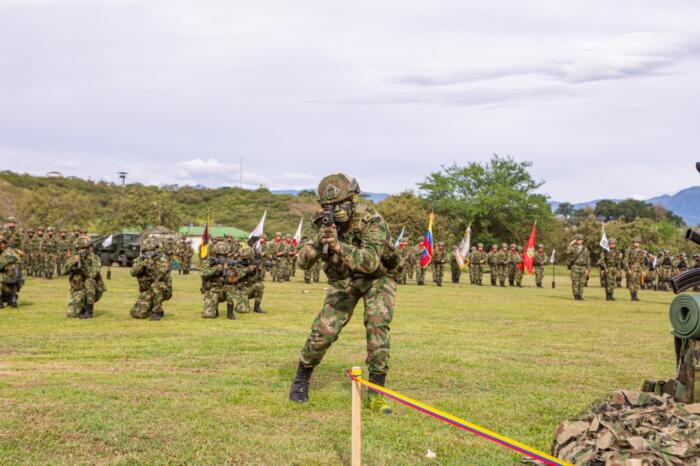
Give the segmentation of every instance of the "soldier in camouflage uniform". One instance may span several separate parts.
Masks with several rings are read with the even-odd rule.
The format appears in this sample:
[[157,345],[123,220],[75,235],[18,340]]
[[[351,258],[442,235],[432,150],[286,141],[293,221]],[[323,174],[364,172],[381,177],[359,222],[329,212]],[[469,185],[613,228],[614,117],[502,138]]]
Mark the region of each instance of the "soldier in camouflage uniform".
[[290,281],[291,276],[293,276],[293,267],[295,263],[296,250],[290,235],[287,235],[285,239],[285,245],[286,251],[285,260],[286,264],[284,281]]
[[[408,258],[410,255],[410,249],[408,246],[408,242],[405,238],[400,240],[398,252],[406,265]],[[399,270],[396,278],[397,284],[406,284],[408,276],[408,267],[404,266]]]
[[415,276],[416,268],[418,265],[418,258],[416,254],[415,248],[410,248],[410,238],[406,237],[407,246],[408,250],[405,267],[407,268],[408,272],[408,278],[412,280]]
[[469,252],[469,276],[470,284],[476,284],[475,273],[475,267],[473,266],[472,259],[474,256],[476,251],[476,247],[475,246],[471,246]]
[[460,280],[462,271],[456,257],[455,253],[451,253],[449,259],[451,275],[451,279],[452,283],[458,284]]
[[547,260],[547,256],[544,251],[544,247],[542,243],[538,245],[538,250],[535,254],[533,259],[533,263],[535,274],[535,283],[538,288],[543,288],[543,281],[545,273],[545,267]]
[[616,284],[616,278],[618,271],[619,265],[617,250],[617,240],[614,238],[609,238],[609,245],[610,251],[603,250],[597,263],[600,268],[600,274],[602,278],[603,286],[606,291],[606,301],[614,301],[614,292]]
[[272,259],[274,266],[271,272],[273,276],[273,281],[278,282],[283,282],[286,275],[286,262],[285,258],[287,254],[286,246],[282,238],[281,232],[276,232],[274,241],[268,244],[268,256]]
[[487,261],[489,266],[489,270],[490,280],[492,286],[497,286],[498,268],[498,263],[497,259],[498,251],[498,244],[493,244],[490,251],[489,250]]
[[19,252],[13,248],[9,246],[7,237],[0,233],[0,309],[4,308],[6,304],[12,308],[17,308],[18,304],[18,294],[21,288],[23,281],[21,277],[21,260]]
[[[233,278],[225,285],[226,299],[228,304],[227,309],[227,317],[230,319],[235,319],[235,312],[242,313],[250,313],[249,299],[255,299],[254,313],[265,313],[261,307],[262,291],[264,287],[262,280],[260,278],[260,266],[255,263],[255,254],[253,249],[246,245],[241,247],[238,259],[240,263],[233,272]],[[228,312],[231,304],[233,307],[233,312]]]
[[63,268],[68,257],[70,248],[69,241],[67,237],[67,232],[62,229],[59,233],[59,235],[56,239],[57,250],[56,263],[56,267],[57,275],[62,275]]
[[433,280],[435,284],[441,288],[444,274],[444,265],[447,260],[445,249],[445,244],[442,242],[438,242],[437,248],[434,252],[432,259],[433,269]]
[[423,249],[423,245],[420,241],[415,247],[416,263],[416,284],[419,286],[423,286],[425,282],[425,268],[421,265],[420,261],[421,253]]
[[674,276],[680,273],[682,273],[688,270],[688,266],[687,255],[684,253],[679,253],[674,264],[674,268],[676,269]]
[[34,231],[31,227],[26,230],[26,235],[22,242],[23,247],[22,251],[24,255],[22,258],[22,264],[23,270],[27,276],[33,276],[34,274],[33,264],[34,258],[33,259],[34,253],[33,249],[34,241]]
[[34,276],[44,278],[44,257],[43,253],[44,231],[42,227],[36,229],[36,233],[32,241],[31,247],[32,251],[32,264],[31,264]]
[[650,289],[656,290],[657,288],[656,280],[657,276],[656,269],[656,260],[655,256],[650,252],[647,256],[647,261],[645,283],[645,289]]
[[189,242],[183,237],[178,244],[177,249],[177,253],[178,261],[180,265],[179,269],[181,273],[185,275],[189,274],[191,267],[192,259],[194,252]]
[[[201,263],[200,271],[202,282],[202,286],[201,291],[204,298],[204,305],[202,313],[202,318],[217,318],[219,314],[218,309],[219,303],[226,301],[226,287],[235,276],[235,270],[220,262],[227,260],[230,253],[230,246],[224,241],[215,244],[208,258]],[[227,315],[229,319],[235,319],[233,303],[227,303]]]
[[673,263],[668,250],[663,250],[661,256],[658,261],[657,265],[658,275],[658,289],[665,291],[668,289],[669,280],[671,277]]
[[514,273],[514,286],[522,288],[523,272],[524,263],[523,256],[522,246],[517,246],[515,254],[511,254],[511,258],[512,266]]
[[575,300],[583,300],[583,290],[585,282],[586,271],[590,266],[590,254],[588,250],[583,244],[583,235],[577,233],[567,249],[567,253],[568,257],[567,266],[570,271],[573,295]]
[[[322,310],[313,322],[310,334],[301,352],[299,364],[290,391],[290,400],[298,402],[307,402],[309,382],[314,367],[320,363],[327,350],[338,338],[341,331],[349,321],[359,301],[364,300],[364,323],[366,328],[367,350],[366,362],[369,369],[369,381],[383,387],[389,367],[390,337],[389,333],[394,309],[396,285],[391,276],[394,270],[402,265],[401,261],[392,244],[389,227],[380,214],[371,207],[361,202],[359,187],[355,179],[342,174],[326,176],[319,184],[318,199],[321,205],[331,205],[334,211],[335,224],[331,226],[320,225],[320,217],[315,222],[321,231],[311,244],[306,245],[300,250],[299,259],[301,268],[306,269],[319,260],[324,260],[324,270],[328,278],[328,288]],[[391,409],[383,397],[372,392],[368,397],[368,405],[373,412],[390,413]]]
[[512,243],[508,252],[507,261],[508,261],[507,268],[507,275],[509,286],[513,287],[516,283],[515,284],[516,273],[514,263],[514,257],[517,253],[517,245],[514,243]]
[[2,230],[2,233],[5,237],[7,241],[8,247],[12,248],[13,250],[18,251],[22,249],[22,237],[22,233],[17,228],[17,222],[15,216],[11,216],[7,218],[7,222]]
[[500,287],[505,287],[505,284],[508,272],[509,256],[509,252],[507,243],[502,243],[502,247],[500,251],[496,254],[497,268],[497,273]]
[[628,249],[625,255],[625,260],[624,265],[629,277],[629,289],[632,301],[639,301],[638,295],[638,291],[641,285],[641,276],[644,271],[644,267],[643,263],[646,255],[644,251],[640,248],[641,239],[637,237],[632,239],[632,247]]
[[138,280],[139,290],[139,295],[129,314],[134,318],[142,319],[149,318],[155,321],[159,320],[165,315],[162,305],[168,289],[167,277],[170,272],[170,263],[166,256],[158,251],[158,244],[154,239],[148,238],[143,241],[140,256],[134,260],[130,274]]
[[101,298],[106,289],[100,273],[101,267],[100,259],[91,249],[90,237],[82,236],[75,242],[76,253],[67,260],[62,273],[69,276],[70,290],[70,301],[68,307],[67,317],[72,318],[89,319],[93,317],[94,306]]
[[44,257],[44,278],[49,279],[53,279],[54,274],[57,261],[59,247],[55,237],[54,236],[54,230],[52,227],[48,227],[46,231],[46,238],[45,238],[42,246]]
[[474,269],[474,284],[481,286],[483,283],[483,269],[486,264],[488,260],[487,254],[484,250],[484,246],[482,243],[478,243],[475,250],[470,257],[470,267]]

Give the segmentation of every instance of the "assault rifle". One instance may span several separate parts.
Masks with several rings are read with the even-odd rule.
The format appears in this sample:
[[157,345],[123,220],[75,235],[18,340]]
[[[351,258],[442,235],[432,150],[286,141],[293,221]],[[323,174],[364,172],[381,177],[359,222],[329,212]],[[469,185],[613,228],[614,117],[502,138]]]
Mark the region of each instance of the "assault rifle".
[[140,255],[139,258],[142,259],[149,259],[158,257],[162,254],[158,251],[148,251],[150,252],[145,252]]
[[25,282],[22,272],[21,267],[17,266],[15,266],[15,271],[13,276],[10,280],[6,281],[6,284],[10,286],[16,286],[21,287]]
[[[335,224],[334,211],[333,206],[329,204],[324,205],[324,210],[320,218],[320,222],[322,227],[329,227]],[[328,244],[323,244],[322,256],[323,260],[327,260],[329,253],[329,248]]]
[[[693,268],[670,279],[673,291],[677,294],[683,291],[700,285],[700,268]],[[688,241],[691,241],[700,246],[700,231],[698,230],[688,229],[684,238]],[[700,162],[696,162],[696,170],[700,173]]]

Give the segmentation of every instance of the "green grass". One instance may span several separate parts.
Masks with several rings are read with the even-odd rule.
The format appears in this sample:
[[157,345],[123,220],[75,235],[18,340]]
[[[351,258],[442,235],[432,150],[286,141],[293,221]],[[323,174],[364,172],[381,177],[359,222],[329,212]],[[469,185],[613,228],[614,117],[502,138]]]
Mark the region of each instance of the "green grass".
[[[125,270],[116,269],[92,321],[68,320],[64,314],[69,291],[66,278],[50,281],[29,279],[17,310],[0,309],[0,464],[350,464],[350,384],[342,369],[364,363],[364,331],[361,318],[353,319],[313,376],[310,404],[301,406],[287,402],[288,388],[309,326],[323,299],[325,285],[304,285],[299,273],[292,283],[266,283],[265,315],[247,314],[235,321],[202,319],[198,275],[175,276],[175,293],[162,322],[131,320],[128,310],[136,296],[136,283]],[[644,378],[670,378],[673,373],[673,349],[667,314],[671,293],[640,291],[641,303],[631,304],[627,290],[617,290],[618,301],[608,304],[594,277],[582,303],[572,301],[567,279],[560,275],[555,288],[536,289],[527,277],[524,289],[477,287],[464,284],[418,287],[413,284],[400,287],[392,327],[392,355],[388,386],[406,395],[547,452],[554,428],[565,418],[580,412],[616,388],[638,388]],[[497,465],[517,463],[518,457],[505,449],[394,403],[395,415],[383,418],[363,412],[363,457],[365,464],[462,464]],[[437,460],[425,459],[427,449],[437,452]]]

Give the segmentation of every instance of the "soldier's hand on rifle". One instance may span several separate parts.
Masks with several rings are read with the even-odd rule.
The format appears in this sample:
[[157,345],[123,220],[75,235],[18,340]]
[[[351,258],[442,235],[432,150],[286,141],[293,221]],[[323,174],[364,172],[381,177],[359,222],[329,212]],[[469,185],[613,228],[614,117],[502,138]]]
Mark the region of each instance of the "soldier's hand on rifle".
[[324,226],[320,228],[319,236],[320,235],[319,241],[322,245],[326,244],[329,246],[329,250],[333,251],[337,253],[340,252],[340,243],[338,237],[336,226],[333,224],[329,226]]

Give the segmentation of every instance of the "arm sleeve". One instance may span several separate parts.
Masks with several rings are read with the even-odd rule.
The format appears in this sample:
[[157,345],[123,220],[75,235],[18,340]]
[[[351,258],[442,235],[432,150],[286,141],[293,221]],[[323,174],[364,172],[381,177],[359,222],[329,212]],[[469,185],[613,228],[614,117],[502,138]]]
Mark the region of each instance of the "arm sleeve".
[[381,218],[376,218],[367,226],[362,236],[362,247],[358,247],[342,242],[340,244],[340,255],[344,263],[351,271],[369,274],[373,273],[379,266],[381,262],[381,257],[384,247],[384,242],[388,237],[388,233],[387,228]]

